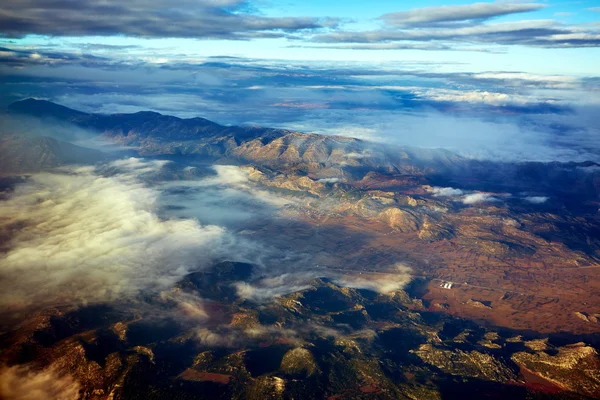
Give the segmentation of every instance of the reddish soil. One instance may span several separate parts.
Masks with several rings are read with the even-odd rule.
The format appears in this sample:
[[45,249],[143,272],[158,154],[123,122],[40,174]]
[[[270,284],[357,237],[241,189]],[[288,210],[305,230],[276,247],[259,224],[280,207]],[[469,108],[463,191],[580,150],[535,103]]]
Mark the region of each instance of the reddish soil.
[[565,390],[553,382],[549,380],[542,377],[536,373],[527,369],[527,368],[520,366],[520,373],[523,378],[525,382],[525,386],[530,389],[535,391],[547,394],[556,394],[563,393]]
[[[390,269],[398,262],[412,267],[414,277],[421,277],[431,282],[423,289],[422,298],[429,304],[447,304],[442,307],[431,307],[436,311],[513,329],[538,331],[542,333],[561,332],[584,334],[600,332],[600,324],[581,319],[575,313],[596,314],[600,308],[600,266],[590,259],[558,242],[546,242],[524,229],[505,228],[501,233],[494,225],[499,217],[495,215],[480,215],[468,209],[450,217],[453,227],[459,234],[455,238],[433,242],[421,241],[415,233],[403,233],[395,231],[385,224],[375,219],[310,212],[299,214],[302,221],[282,220],[279,225],[267,224],[255,227],[263,237],[270,237],[282,247],[309,249],[320,267],[343,270],[350,274],[354,271],[371,271],[389,273],[398,273]],[[487,254],[478,246],[479,240],[504,240],[508,238],[512,241],[536,249],[528,254]],[[454,282],[454,287],[449,290],[438,288],[442,280]],[[471,299],[479,301],[489,307],[478,307]]]
[[378,394],[382,393],[382,390],[376,386],[372,384],[360,387],[360,389],[362,393]]
[[209,382],[213,382],[223,384],[229,384],[230,380],[233,379],[233,376],[225,374],[214,373],[202,371],[197,371],[188,368],[178,376],[181,379],[189,381]]

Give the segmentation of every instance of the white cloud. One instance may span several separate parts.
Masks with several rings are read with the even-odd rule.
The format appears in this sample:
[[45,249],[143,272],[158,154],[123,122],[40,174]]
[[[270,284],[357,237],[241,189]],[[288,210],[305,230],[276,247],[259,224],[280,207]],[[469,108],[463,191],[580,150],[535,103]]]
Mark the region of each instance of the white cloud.
[[572,76],[554,75],[545,75],[517,72],[485,72],[473,74],[473,78],[486,80],[486,79],[507,81],[509,82],[514,81],[516,84],[529,86],[530,85],[537,85],[541,84],[545,87],[553,88],[568,89],[576,88],[580,86],[580,80]]
[[258,302],[264,302],[298,291],[306,289],[310,286],[310,282],[319,275],[313,272],[297,273],[288,273],[286,272],[276,276],[265,278],[253,283],[237,282],[235,285],[237,293],[240,298],[252,300]]
[[162,160],[148,160],[137,158],[130,157],[132,158],[118,160],[111,162],[110,165],[111,167],[115,167],[125,173],[138,175],[142,174],[155,172],[161,169],[165,165],[170,163],[170,161]]
[[496,202],[500,200],[498,199],[492,195],[487,193],[475,193],[464,196],[462,200],[463,203],[469,205],[486,202]]
[[379,273],[375,274],[366,272],[362,273],[343,275],[337,278],[333,278],[334,282],[342,286],[346,287],[372,290],[383,294],[392,292],[401,289],[412,279],[411,275],[411,269],[405,265],[397,264],[394,271],[390,273]]
[[198,322],[202,322],[208,319],[209,315],[204,307],[206,302],[206,301],[191,293],[185,292],[178,289],[172,289],[172,290],[161,292],[160,295],[161,300],[165,301],[172,302],[176,305],[177,311],[184,319]]
[[437,197],[450,197],[459,196],[463,195],[463,191],[459,189],[457,189],[450,187],[433,187],[428,190],[428,191]]
[[261,188],[254,182],[249,179],[249,172],[243,168],[235,166],[217,165],[212,167],[217,174],[200,180],[177,181],[171,181],[161,184],[160,188],[163,190],[158,200],[162,213],[166,216],[182,218],[195,218],[206,223],[221,225],[232,228],[239,227],[241,223],[250,221],[258,217],[265,218],[274,217],[276,210],[294,201],[282,196]]
[[322,178],[317,180],[319,181],[317,182],[330,183],[336,183],[342,181],[338,178]]
[[403,264],[396,264],[389,273],[372,273],[359,271],[346,273],[324,267],[323,269],[284,273],[277,276],[262,279],[253,283],[239,282],[235,284],[238,296],[258,302],[267,302],[273,299],[312,287],[310,282],[318,278],[329,278],[339,286],[346,287],[372,290],[381,293],[389,293],[402,288],[411,280],[411,269]]
[[[207,263],[236,246],[236,241],[224,228],[217,226],[203,226],[193,219],[160,219],[155,212],[155,204],[159,192],[140,183],[137,179],[138,173],[157,168],[162,164],[131,159],[117,162],[112,166],[130,171],[107,177],[97,175],[92,168],[70,168],[61,173],[46,173],[33,175],[26,183],[18,186],[8,200],[0,202],[0,228],[13,234],[7,245],[8,251],[0,255],[0,276],[2,283],[0,294],[0,305],[4,310],[17,311],[32,305],[37,306],[113,300],[132,295],[143,289],[161,289],[169,286],[189,272],[200,269]],[[244,251],[237,249],[238,254]]]
[[449,102],[463,102],[476,104],[477,103],[499,106],[504,106],[514,104],[523,105],[527,104],[548,103],[552,103],[552,100],[523,95],[484,91],[472,91],[450,90],[435,89],[428,91],[422,94],[431,100]]

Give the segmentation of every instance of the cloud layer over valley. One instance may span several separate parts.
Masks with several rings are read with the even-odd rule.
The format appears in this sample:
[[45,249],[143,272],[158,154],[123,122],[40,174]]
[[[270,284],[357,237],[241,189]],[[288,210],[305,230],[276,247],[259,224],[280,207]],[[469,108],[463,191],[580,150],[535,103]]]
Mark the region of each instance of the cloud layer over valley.
[[243,258],[244,250],[225,228],[212,225],[205,226],[192,219],[161,219],[156,213],[156,202],[160,192],[141,183],[137,177],[141,174],[160,168],[161,162],[130,161],[113,163],[121,172],[111,176],[98,175],[91,167],[68,168],[59,173],[45,173],[33,175],[26,183],[19,185],[6,201],[0,202],[1,228],[6,239],[5,252],[0,257],[0,278],[3,287],[0,303],[5,311],[16,311],[32,306],[81,303],[113,300],[136,294],[141,290],[161,289],[169,286],[189,272],[203,268],[214,259],[234,252]]

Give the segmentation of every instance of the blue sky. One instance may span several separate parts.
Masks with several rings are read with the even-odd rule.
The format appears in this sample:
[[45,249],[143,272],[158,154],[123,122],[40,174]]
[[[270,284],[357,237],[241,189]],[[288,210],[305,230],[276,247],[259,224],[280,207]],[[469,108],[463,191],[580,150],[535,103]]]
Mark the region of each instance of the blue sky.
[[[90,1],[86,0],[28,0],[0,7],[0,106],[27,97],[45,98],[81,110],[106,113],[151,110],[184,117],[203,116],[225,124],[255,124],[427,146],[454,147],[477,143],[497,148],[506,147],[505,155],[515,155],[513,143],[520,146],[518,157],[577,159],[599,158],[600,123],[595,116],[600,114],[600,1],[418,1],[365,1],[169,0]],[[410,126],[410,135],[397,127]],[[421,135],[412,134],[419,129],[428,129]],[[575,140],[583,145],[573,150]],[[438,134],[448,126],[447,135]],[[474,133],[465,137],[464,130]]]
[[[387,14],[418,9],[431,10],[458,6],[471,7],[478,4],[467,1],[421,1],[417,2],[376,0],[366,2],[357,0],[337,1],[259,1],[252,3],[233,0],[221,2],[236,5],[243,3],[243,7],[231,11],[236,15],[255,15],[269,19],[302,18],[329,18],[338,20],[336,27],[290,31],[280,37],[267,39],[233,40],[222,40],[203,36],[183,38],[177,37],[161,37],[160,32],[155,35],[144,32],[138,35],[113,29],[110,35],[99,36],[92,30],[87,34],[72,35],[68,30],[61,34],[60,27],[54,30],[52,35],[38,35],[46,28],[41,22],[39,28],[25,26],[15,34],[5,33],[5,45],[46,45],[54,42],[58,48],[81,43],[127,44],[142,46],[160,58],[183,53],[193,56],[230,56],[273,59],[308,60],[366,61],[383,62],[405,60],[433,61],[441,64],[460,61],[468,64],[472,71],[496,69],[530,72],[581,75],[595,75],[600,61],[600,12],[594,7],[600,7],[600,2],[594,0],[574,1],[510,2],[486,2],[490,4],[530,4],[538,6],[532,11],[518,12],[495,16],[479,21],[483,25],[543,21],[562,29],[573,29],[594,36],[594,41],[585,47],[567,45],[568,48],[546,48],[521,44],[517,41],[505,43],[491,40],[480,41],[474,40],[457,41],[453,39],[417,42],[418,46],[437,45],[446,45],[458,51],[439,51],[435,49],[396,49],[375,50],[330,48],[348,46],[352,43],[321,43],[313,41],[325,31],[355,32],[385,30],[387,25],[380,17]],[[425,30],[428,26],[417,26],[415,30]],[[82,7],[81,14],[89,12]],[[379,45],[391,42],[383,40]],[[482,49],[493,53],[481,53]],[[458,19],[455,26],[462,22]]]

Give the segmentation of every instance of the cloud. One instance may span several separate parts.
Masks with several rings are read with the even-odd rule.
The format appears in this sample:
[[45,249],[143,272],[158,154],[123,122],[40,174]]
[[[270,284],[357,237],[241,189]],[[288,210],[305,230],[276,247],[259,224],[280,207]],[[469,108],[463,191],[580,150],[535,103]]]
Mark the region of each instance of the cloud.
[[498,202],[501,200],[497,197],[510,197],[510,194],[505,193],[503,194],[496,194],[494,195],[487,193],[463,191],[463,190],[450,187],[434,187],[428,188],[428,192],[433,194],[436,197],[456,197],[456,201],[460,201],[464,204],[469,205],[488,202]]
[[470,194],[463,197],[462,202],[467,205],[469,205],[488,202],[496,202],[500,201],[499,199],[490,194],[484,193],[472,193],[474,194]]
[[266,219],[273,218],[277,210],[294,201],[260,188],[249,180],[249,172],[237,166],[223,165],[216,165],[212,167],[216,174],[203,179],[166,182],[160,185],[161,192],[157,200],[157,204],[162,211],[161,215],[168,217],[187,218],[195,218],[206,223],[222,225],[231,228],[238,227],[257,218]]
[[168,37],[210,39],[243,39],[284,37],[290,33],[336,26],[337,21],[329,18],[292,17],[266,17],[253,12],[247,0],[180,0],[176,2],[161,0],[137,0],[125,2],[113,0],[99,2],[88,0],[63,0],[57,1],[25,0],[0,8],[0,33],[8,37],[20,37],[32,34],[56,36],[109,36],[122,35],[134,37]]
[[519,104],[517,105],[547,103],[553,104],[553,100],[545,100],[541,101],[530,96],[524,96],[516,94],[512,94],[496,92],[482,91],[450,90],[444,90],[437,89],[433,90],[430,90],[424,95],[435,101],[446,102],[481,104],[487,104],[497,106],[501,106]]
[[430,7],[415,9],[408,11],[389,13],[379,17],[389,25],[398,26],[415,26],[430,25],[438,23],[456,22],[460,22],[472,20],[484,20],[500,16],[536,11],[546,7],[546,5],[537,3],[506,3],[495,2],[491,3],[476,3],[467,5]]
[[[566,25],[553,20],[526,20],[492,23],[484,23],[480,20],[464,20],[459,12],[453,14],[441,10],[438,16],[434,15],[428,17],[423,13],[419,13],[414,19],[423,21],[403,26],[401,17],[398,26],[389,25],[382,29],[367,31],[348,31],[338,30],[327,33],[316,34],[310,40],[315,43],[370,43],[404,43],[408,45],[425,42],[431,45],[439,44],[454,47],[458,45],[479,45],[484,44],[509,46],[518,45],[547,48],[600,47],[600,33],[592,26]],[[393,21],[393,17],[387,17],[388,21]],[[475,11],[470,15],[477,15]],[[405,17],[409,22],[410,17]]]
[[593,165],[589,166],[578,166],[577,169],[586,173],[595,173],[600,172],[600,166],[598,165]]
[[524,200],[533,204],[542,204],[549,200],[549,197],[545,196],[527,196],[529,197],[525,197]]
[[341,182],[341,179],[339,178],[322,178],[317,180],[319,181],[317,182],[330,183],[336,183]]
[[575,161],[579,162],[600,160],[597,150],[600,146],[596,117],[591,113],[591,109],[578,109],[571,114],[557,115],[546,113],[536,115],[520,114],[519,110],[509,110],[505,112],[494,113],[481,109],[476,111],[474,106],[463,106],[459,103],[449,103],[447,111],[427,110],[415,110],[411,112],[372,110],[337,111],[323,112],[312,114],[307,128],[330,134],[353,136],[353,131],[346,126],[369,126],[370,132],[361,132],[360,138],[385,144],[404,145],[429,148],[444,148],[471,159],[513,162],[518,161]]
[[232,331],[224,332],[217,332],[207,328],[200,328],[195,331],[195,339],[199,344],[210,347],[233,347],[239,344],[242,340],[241,336],[239,332]]
[[70,377],[59,374],[56,370],[51,367],[40,371],[34,370],[26,366],[0,367],[0,398],[7,400],[36,400],[40,399],[53,400],[75,400],[79,398],[79,383]]
[[391,268],[391,272],[385,272],[373,273],[361,271],[343,272],[332,268],[322,267],[312,268],[308,267],[305,271],[298,272],[291,269],[279,274],[252,282],[238,282],[234,284],[240,298],[251,300],[260,303],[269,302],[277,298],[299,291],[307,289],[312,286],[312,282],[318,278],[328,278],[338,285],[344,287],[372,290],[383,294],[392,292],[401,289],[412,279],[410,268],[402,264],[398,263]]
[[375,274],[366,272],[360,273],[348,274],[333,278],[334,282],[344,287],[372,290],[373,291],[384,294],[393,292],[402,288],[412,280],[411,274],[412,270],[408,267],[402,264],[396,264],[391,273],[377,273]]
[[472,78],[481,82],[489,82],[496,86],[504,86],[508,85],[516,87],[523,87],[523,85],[533,88],[539,87],[557,89],[575,89],[580,87],[580,81],[576,78],[572,76],[556,75],[546,75],[518,72],[511,72],[497,71],[499,72],[488,71],[488,72],[469,74],[464,74],[462,78]]
[[243,328],[241,327],[233,327],[221,326],[216,328],[199,328],[194,331],[194,339],[201,345],[211,347],[230,347],[247,346],[252,341],[267,341],[271,342],[281,337],[285,337],[287,342],[292,342],[300,345],[303,343],[298,338],[300,331],[304,331],[305,326],[300,327],[296,330],[286,329],[276,326],[256,326]]
[[156,213],[156,201],[160,192],[141,183],[137,176],[159,166],[161,162],[146,162],[130,159],[112,164],[123,171],[111,176],[100,176],[91,168],[68,168],[62,173],[46,173],[33,175],[23,184],[17,186],[10,198],[0,203],[0,227],[9,239],[6,243],[7,251],[0,256],[0,280],[2,284],[0,304],[6,311],[19,311],[28,307],[116,300],[135,295],[142,290],[160,290],[169,286],[191,271],[197,270],[234,249],[241,257],[244,251],[236,246],[238,242],[223,228],[218,226],[204,226],[192,219],[161,219]]
[[195,323],[208,321],[209,315],[205,308],[206,301],[191,293],[185,292],[178,289],[174,289],[172,290],[161,292],[159,296],[162,301],[169,302],[175,305],[175,312],[172,314],[179,314],[180,320],[191,321]]
[[256,302],[268,302],[275,298],[281,297],[294,292],[306,289],[310,286],[310,282],[320,275],[314,272],[309,271],[300,273],[298,272],[285,272],[281,271],[278,275],[261,279],[252,283],[240,282],[235,283],[237,294],[240,298],[245,299],[252,300]]
[[431,192],[434,196],[438,197],[449,197],[460,196],[463,194],[463,190],[457,189],[450,187],[433,187],[429,189],[430,194]]

